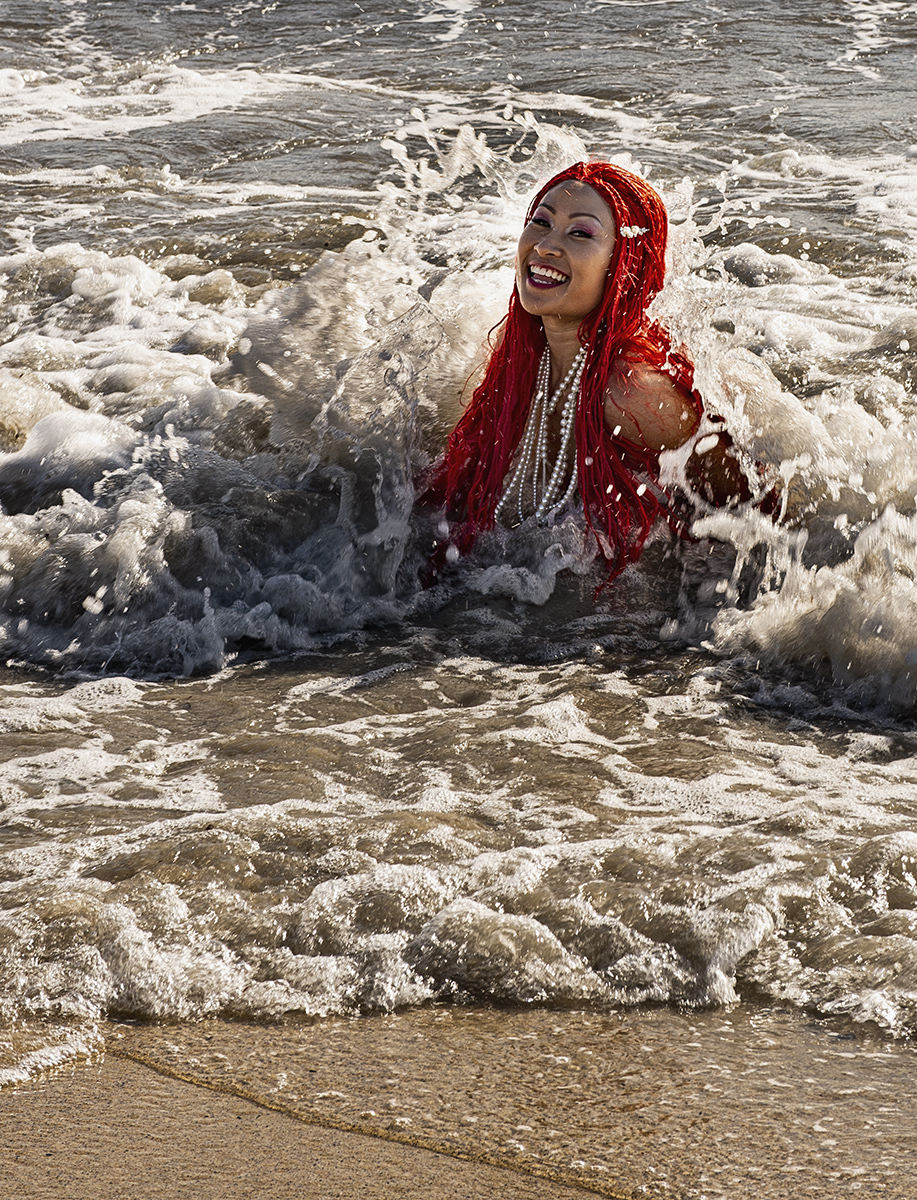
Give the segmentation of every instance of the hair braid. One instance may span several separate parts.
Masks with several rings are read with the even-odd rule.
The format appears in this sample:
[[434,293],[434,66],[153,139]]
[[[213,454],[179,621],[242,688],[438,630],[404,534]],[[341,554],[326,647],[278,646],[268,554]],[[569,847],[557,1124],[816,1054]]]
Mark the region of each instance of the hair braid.
[[[616,372],[623,374],[632,360],[643,361],[660,370],[665,369],[691,392],[693,369],[685,356],[672,350],[666,331],[646,318],[646,310],[663,286],[668,223],[665,208],[657,193],[641,178],[608,162],[578,162],[550,179],[533,199],[526,217],[526,223],[549,190],[571,179],[591,186],[613,212],[616,236],[601,303],[579,325],[579,343],[588,347],[575,423],[579,490],[586,518],[613,577],[638,557],[659,513],[668,514],[665,494],[658,485],[658,458],[652,452],[608,431],[604,418],[604,400],[609,378]],[[481,531],[492,527],[505,478],[525,428],[546,338],[541,320],[523,310],[515,286],[499,341],[493,350],[482,381],[448,440],[443,457],[433,467],[423,485],[424,498],[443,505],[458,523],[451,532],[451,542],[464,553]],[[648,475],[658,486],[648,489],[638,475]],[[700,398],[694,393],[694,402],[700,414]]]

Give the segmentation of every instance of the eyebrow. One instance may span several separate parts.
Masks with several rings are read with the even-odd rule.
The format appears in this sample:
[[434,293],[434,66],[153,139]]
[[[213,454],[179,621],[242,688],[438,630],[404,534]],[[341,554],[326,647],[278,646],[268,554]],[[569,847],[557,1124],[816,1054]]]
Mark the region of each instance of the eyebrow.
[[[586,217],[602,224],[602,218],[592,213],[586,212],[578,212],[570,214],[571,219]],[[546,207],[551,213],[556,215],[556,209],[548,203],[542,201],[535,207]]]

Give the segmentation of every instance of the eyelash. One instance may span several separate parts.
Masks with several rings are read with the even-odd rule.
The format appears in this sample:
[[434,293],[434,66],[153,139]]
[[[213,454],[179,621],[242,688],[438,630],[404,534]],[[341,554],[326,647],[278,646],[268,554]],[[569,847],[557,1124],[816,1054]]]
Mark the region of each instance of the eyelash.
[[[575,229],[571,231],[571,236],[578,235],[584,238],[591,239],[595,236],[593,233],[584,229]],[[547,219],[539,217],[533,217],[531,223],[537,225],[549,228],[550,225]]]

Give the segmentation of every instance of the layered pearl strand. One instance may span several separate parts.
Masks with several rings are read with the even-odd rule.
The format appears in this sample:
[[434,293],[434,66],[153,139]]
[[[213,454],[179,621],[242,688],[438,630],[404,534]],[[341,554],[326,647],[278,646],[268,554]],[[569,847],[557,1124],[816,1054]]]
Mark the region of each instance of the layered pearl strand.
[[[516,465],[495,511],[497,521],[511,513],[514,504],[519,524],[532,512],[539,524],[546,524],[573,498],[577,483],[577,460],[574,429],[577,404],[587,348],[581,347],[565,377],[552,395],[550,391],[551,351],[546,346],[540,363],[533,400],[521,443]],[[549,421],[561,404],[559,448],[552,470],[548,467],[547,445]]]

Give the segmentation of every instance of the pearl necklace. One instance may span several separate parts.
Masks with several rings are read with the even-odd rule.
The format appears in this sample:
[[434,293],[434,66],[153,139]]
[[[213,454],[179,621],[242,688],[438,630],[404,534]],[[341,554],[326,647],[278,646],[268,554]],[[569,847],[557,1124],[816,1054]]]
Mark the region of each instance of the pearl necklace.
[[[506,515],[515,503],[517,523],[521,523],[532,512],[539,524],[546,524],[571,500],[577,486],[577,459],[574,430],[576,411],[587,348],[581,347],[564,379],[554,393],[550,393],[550,350],[546,346],[540,363],[533,400],[521,442],[516,465],[495,511],[496,520]],[[559,451],[550,474],[547,452],[548,422],[561,403]]]

